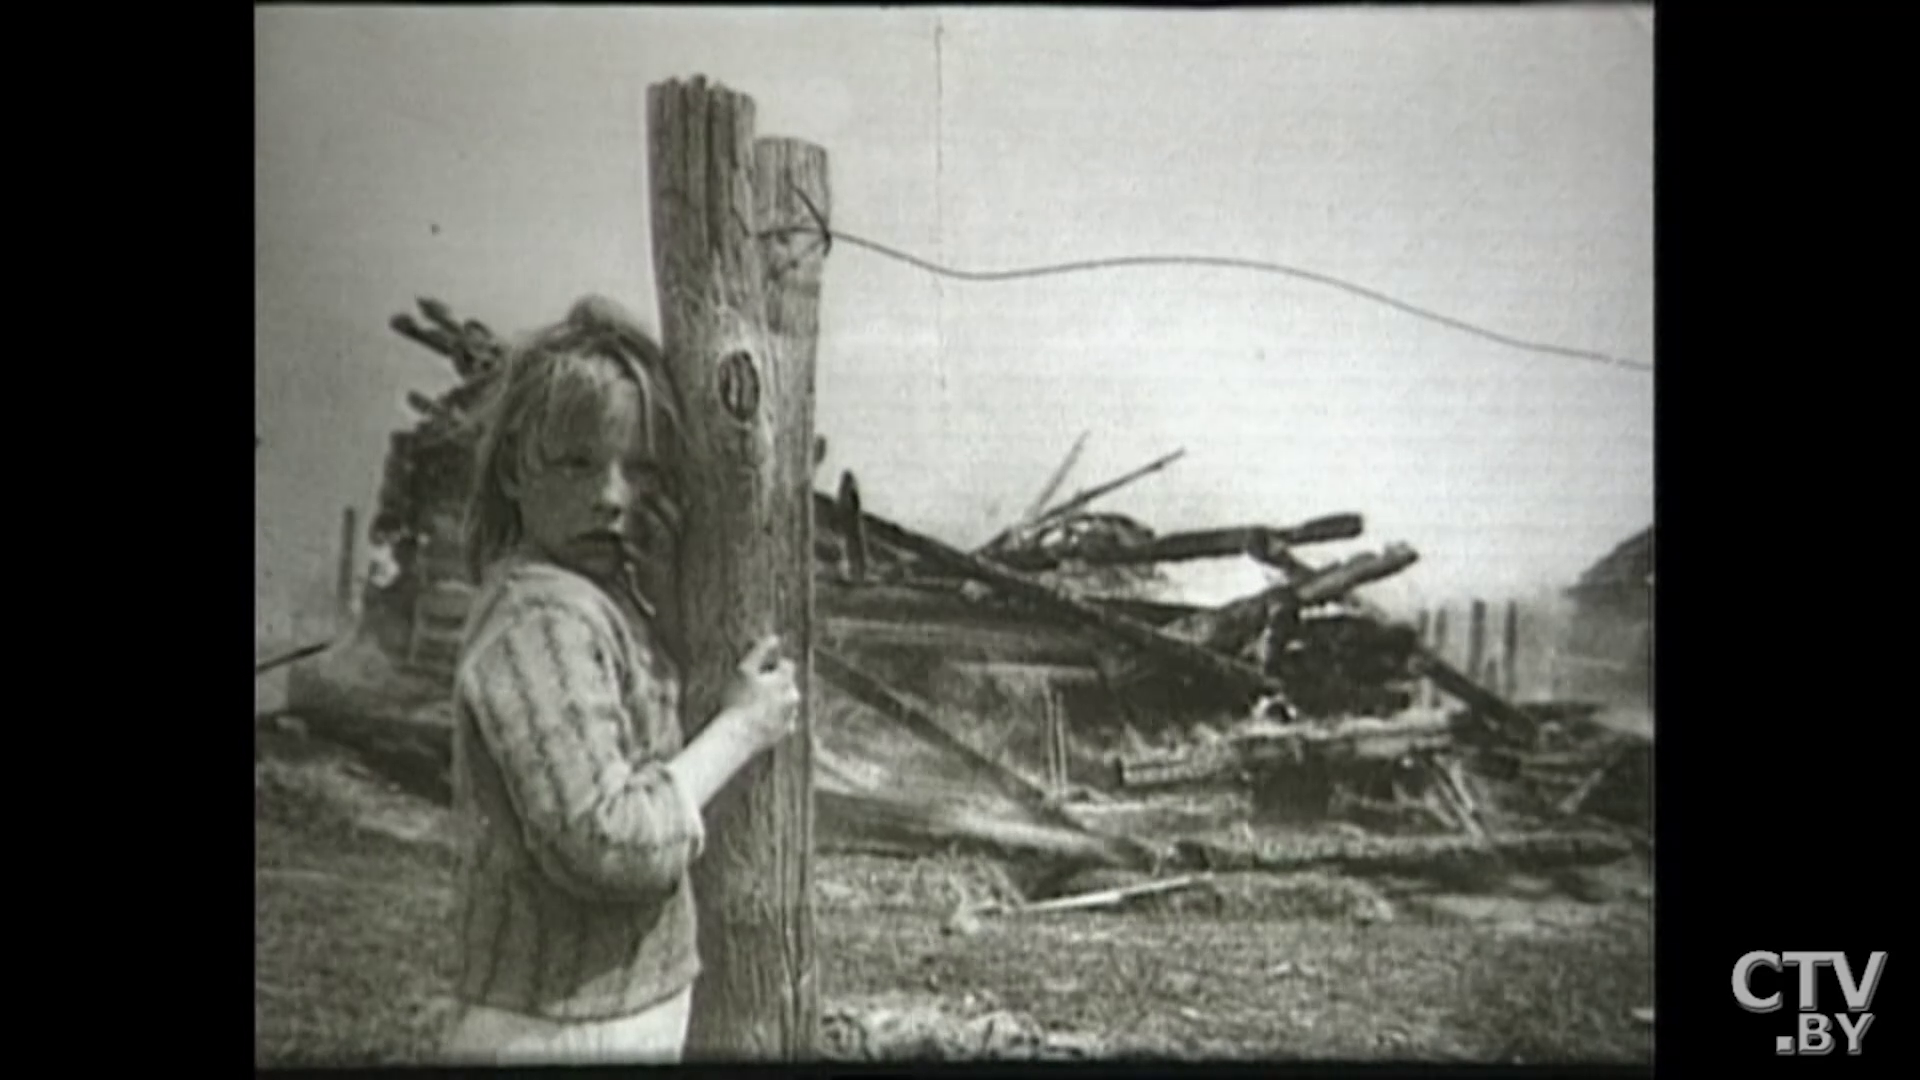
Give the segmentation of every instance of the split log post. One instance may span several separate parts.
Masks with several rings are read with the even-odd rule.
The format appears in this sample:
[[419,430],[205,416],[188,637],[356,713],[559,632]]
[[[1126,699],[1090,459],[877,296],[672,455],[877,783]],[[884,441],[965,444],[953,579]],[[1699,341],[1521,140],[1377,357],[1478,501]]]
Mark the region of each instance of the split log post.
[[1486,686],[1484,666],[1485,659],[1487,606],[1484,601],[1476,599],[1471,602],[1467,659],[1464,674]]
[[[797,735],[751,764],[708,805],[708,848],[693,870],[704,972],[696,987],[687,1041],[687,1058],[798,1059],[812,1056],[817,1015],[808,865],[812,840],[811,749],[812,393],[820,262],[825,249],[755,238],[768,225],[806,220],[795,188],[826,209],[825,154],[816,147],[782,141],[756,153],[752,99],[699,77],[651,85],[647,94],[653,264],[670,376],[683,410],[688,446],[688,507],[680,571],[682,609],[702,614],[687,623],[684,709],[691,728],[715,714],[726,681],[748,646],[771,631],[781,634],[784,655],[797,659],[802,702]],[[762,211],[796,219],[763,223]]]
[[1518,601],[1509,600],[1506,604],[1503,631],[1503,646],[1501,663],[1504,680],[1501,688],[1503,695],[1511,700],[1516,696],[1518,689],[1517,662],[1519,647],[1518,622]]

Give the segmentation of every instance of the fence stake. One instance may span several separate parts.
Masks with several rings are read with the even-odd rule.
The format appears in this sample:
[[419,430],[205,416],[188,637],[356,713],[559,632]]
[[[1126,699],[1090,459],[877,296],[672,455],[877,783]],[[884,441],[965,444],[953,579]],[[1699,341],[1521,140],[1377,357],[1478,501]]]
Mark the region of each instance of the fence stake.
[[756,238],[763,230],[810,223],[806,202],[827,211],[826,154],[818,147],[787,140],[754,140],[754,103],[749,97],[697,77],[651,85],[647,94],[653,264],[670,372],[686,415],[690,484],[681,572],[681,610],[700,613],[683,628],[690,661],[683,702],[690,728],[713,716],[731,670],[751,643],[774,630],[799,668],[801,710],[798,734],[747,767],[707,808],[708,850],[693,868],[693,893],[700,908],[703,975],[696,985],[687,1039],[687,1059],[794,1060],[812,1057],[818,1013],[810,890],[812,807],[809,685],[811,681],[813,390],[822,243],[803,232]]

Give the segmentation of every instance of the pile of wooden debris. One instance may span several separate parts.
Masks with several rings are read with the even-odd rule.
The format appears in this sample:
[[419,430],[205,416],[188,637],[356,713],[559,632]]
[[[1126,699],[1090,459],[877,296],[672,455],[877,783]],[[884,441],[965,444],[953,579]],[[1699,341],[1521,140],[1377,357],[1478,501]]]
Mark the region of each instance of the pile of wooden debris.
[[[1583,831],[1598,815],[1644,831],[1647,773],[1631,742],[1572,736],[1569,718],[1517,707],[1477,673],[1459,671],[1423,642],[1421,631],[1359,599],[1356,590],[1413,566],[1418,555],[1399,543],[1323,566],[1305,560],[1302,548],[1361,536],[1361,515],[1341,512],[1303,522],[1158,534],[1138,521],[1089,509],[1097,499],[1173,464],[1180,451],[1052,504],[1079,445],[1026,513],[987,544],[967,551],[865,510],[852,472],[815,494],[815,672],[842,707],[816,709],[816,723],[878,725],[854,738],[821,731],[821,842],[907,852],[954,845],[1061,864],[1239,866],[1406,864],[1533,852],[1580,861],[1603,856],[1618,842]],[[395,436],[373,538],[391,544],[402,574],[364,599],[371,636],[401,662],[418,664],[423,599],[459,577],[457,523],[471,455],[473,409],[498,369],[503,346],[481,322],[455,319],[440,302],[420,301],[428,326],[402,314],[392,328],[451,361],[460,382],[441,397],[410,396],[421,424]],[[1362,843],[1340,851],[1195,848],[1104,835],[1089,828],[1064,803],[1224,785],[1250,792],[1259,817],[1294,821],[1341,818],[1400,835],[1411,847]],[[1050,671],[1066,705],[1047,713],[1061,769],[1040,780],[956,736],[927,672],[958,663]],[[1273,584],[1253,595],[1207,609],[1143,597],[1169,562],[1244,556],[1268,569]],[[1111,746],[1103,771],[1068,766],[1067,744]],[[1456,703],[1452,711],[1420,706],[1435,691]]]

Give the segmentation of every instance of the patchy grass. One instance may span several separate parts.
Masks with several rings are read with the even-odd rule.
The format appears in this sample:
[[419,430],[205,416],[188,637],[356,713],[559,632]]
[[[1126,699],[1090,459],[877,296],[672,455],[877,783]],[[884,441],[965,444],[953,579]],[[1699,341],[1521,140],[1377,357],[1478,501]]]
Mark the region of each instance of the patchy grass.
[[422,825],[444,815],[371,778],[350,756],[262,736],[263,759],[256,766],[256,1065],[363,1065],[414,1062],[429,1054],[450,1003],[446,996],[451,857],[443,832]]
[[1111,1054],[1288,1059],[1402,1059],[1511,1062],[1650,1061],[1650,1031],[1633,1020],[1628,1010],[1651,1001],[1649,932],[1643,920],[1617,919],[1597,934],[1496,934],[1483,927],[1236,919],[1189,915],[1175,919],[1092,913],[985,922],[973,936],[944,935],[933,916],[878,911],[858,921],[835,922],[823,954],[835,958],[822,987],[831,995],[873,994],[908,986],[1030,1014],[1046,1027],[1106,1033]]
[[[1384,898],[1372,885],[1322,876],[1222,878],[1208,901],[1166,899],[1133,911],[989,917],[956,931],[947,918],[955,906],[1008,897],[1004,874],[990,862],[954,857],[906,862],[873,857],[829,856],[818,859],[816,907],[824,1014],[871,1016],[939,1013],[954,1031],[1011,1047],[997,1032],[1040,1033],[1092,1056],[1650,1062],[1651,1029],[1634,1022],[1629,1010],[1651,1004],[1651,916],[1643,897],[1615,888],[1604,903]],[[256,1063],[260,1066],[402,1064],[429,1061],[446,1018],[451,852],[442,814],[360,770],[352,758],[298,738],[263,736],[256,772]],[[915,1042],[924,1055],[964,1056],[958,1037]]]

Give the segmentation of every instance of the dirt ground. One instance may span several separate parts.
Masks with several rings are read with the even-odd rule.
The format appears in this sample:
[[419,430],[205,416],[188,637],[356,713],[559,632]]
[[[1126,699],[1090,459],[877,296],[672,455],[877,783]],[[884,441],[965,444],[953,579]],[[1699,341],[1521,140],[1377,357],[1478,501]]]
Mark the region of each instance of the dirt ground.
[[[817,861],[816,919],[822,970],[823,1053],[842,1058],[1023,1056],[1651,1063],[1652,893],[1644,866],[1632,861],[1551,881],[1516,879],[1471,897],[1317,874],[1233,875],[1123,911],[951,919],[957,906],[1006,895],[1006,877],[981,860],[947,857],[910,861],[828,854]],[[348,755],[290,732],[260,734],[256,770],[256,1063],[261,1066],[425,1063],[451,1010],[446,991],[451,850],[442,811],[393,788]]]

